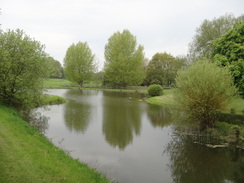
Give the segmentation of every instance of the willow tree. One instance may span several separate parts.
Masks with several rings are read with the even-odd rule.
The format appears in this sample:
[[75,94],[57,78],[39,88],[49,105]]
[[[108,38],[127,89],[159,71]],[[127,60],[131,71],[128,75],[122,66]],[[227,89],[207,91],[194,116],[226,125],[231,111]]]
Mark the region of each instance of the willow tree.
[[94,55],[86,42],[85,43],[81,42],[76,43],[78,44],[73,44],[67,49],[66,54],[64,60],[64,68],[65,74],[68,80],[78,83],[81,87],[83,85],[85,81],[89,81],[96,70],[95,62],[94,59],[95,55]]
[[104,83],[107,85],[122,87],[130,86],[135,85],[139,85],[142,83],[145,74],[143,69],[144,65],[144,57],[143,48],[141,45],[137,45],[136,37],[131,34],[128,30],[124,30],[122,33],[118,32],[114,33],[108,40],[108,42],[105,47],[105,54],[104,52],[105,58],[104,79]]
[[202,60],[195,63],[185,70],[180,71],[176,79],[177,91],[176,96],[177,106],[182,113],[183,111],[182,116],[186,117],[186,121],[199,124],[202,129],[213,126],[217,119],[217,115],[221,111],[226,108],[230,98],[235,94],[236,90],[234,85],[232,76],[228,69],[219,67],[216,63],[212,63],[207,60]]

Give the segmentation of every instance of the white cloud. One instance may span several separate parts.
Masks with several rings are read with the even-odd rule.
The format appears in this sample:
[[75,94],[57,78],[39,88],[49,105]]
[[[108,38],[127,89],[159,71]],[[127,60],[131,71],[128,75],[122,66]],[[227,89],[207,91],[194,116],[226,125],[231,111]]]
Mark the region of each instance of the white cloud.
[[103,62],[103,57],[104,47],[108,39],[114,32],[129,29],[133,35],[137,36],[137,42],[145,47],[146,56],[150,59],[157,52],[168,52],[176,56],[180,54],[187,54],[188,44],[194,35],[196,29],[204,19],[210,19],[221,16],[228,12],[233,14],[239,16],[243,13],[244,1],[240,0],[217,0],[213,1],[209,0],[170,0],[81,0],[44,0],[40,1],[30,0],[1,0],[1,9],[2,13],[0,20],[3,29],[14,29],[19,28],[24,30],[27,34],[46,45],[46,51],[56,59],[62,62],[67,49],[72,43],[80,41],[84,42],[87,41],[89,45],[100,61]]

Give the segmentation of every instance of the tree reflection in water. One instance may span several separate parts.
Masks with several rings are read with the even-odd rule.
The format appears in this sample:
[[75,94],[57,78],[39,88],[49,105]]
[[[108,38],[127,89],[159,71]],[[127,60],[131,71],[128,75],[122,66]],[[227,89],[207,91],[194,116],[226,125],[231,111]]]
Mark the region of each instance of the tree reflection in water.
[[36,110],[33,110],[30,115],[28,120],[30,121],[30,125],[34,126],[38,131],[44,134],[45,134],[45,133],[49,126],[48,125],[48,121],[50,118],[43,115],[39,112],[36,112]]
[[235,183],[244,182],[244,151],[240,149],[229,149],[221,148],[211,149],[205,146],[197,144],[194,144],[191,138],[186,136],[175,136],[166,148],[165,153],[169,154],[170,160],[169,167],[170,167],[173,179],[175,183],[207,183],[216,183],[231,182]]
[[[82,91],[78,90],[70,90],[65,94],[67,95],[66,97],[71,99],[66,103],[65,108],[64,114],[65,120],[65,124],[67,128],[71,131],[81,132],[84,133],[88,127],[89,126],[91,111],[91,105],[86,102],[87,98],[86,100],[85,95],[81,95],[82,93]],[[73,96],[77,97],[75,98],[69,98]]]
[[172,122],[172,117],[170,112],[168,108],[157,105],[147,105],[147,115],[150,120],[151,123],[153,127],[160,127],[162,128],[171,124]]
[[[141,110],[140,105],[138,102],[131,100],[123,98],[114,97],[112,96],[117,96],[113,93],[111,93],[111,97],[109,97],[110,93],[108,92],[104,92],[105,98],[104,96],[103,106],[104,104],[103,111],[103,133],[105,136],[106,141],[112,146],[114,147],[118,146],[120,150],[123,150],[128,144],[132,143],[134,133],[138,135],[140,134],[141,126]],[[122,105],[121,104],[121,103],[127,103]]]

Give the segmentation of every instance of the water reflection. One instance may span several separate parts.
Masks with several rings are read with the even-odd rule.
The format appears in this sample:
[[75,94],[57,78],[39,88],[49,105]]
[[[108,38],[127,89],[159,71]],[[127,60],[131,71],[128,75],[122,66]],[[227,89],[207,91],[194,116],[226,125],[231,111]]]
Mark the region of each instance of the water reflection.
[[226,150],[225,148],[221,149],[211,149],[201,145],[194,144],[190,138],[185,136],[184,137],[175,137],[168,145],[165,151],[169,154],[170,160],[169,168],[171,169],[172,177],[175,183],[196,183],[194,182],[203,183],[216,183],[231,182],[235,183],[244,182],[244,151],[239,149]]
[[80,132],[84,133],[88,127],[89,123],[90,111],[91,106],[90,106],[87,104],[82,104],[75,101],[69,100],[71,101],[68,101],[65,107],[64,115],[66,127],[71,131],[75,130],[76,132]]
[[67,90],[69,91],[65,94],[68,96],[66,97],[71,99],[66,103],[64,111],[65,124],[67,128],[71,131],[81,132],[84,133],[87,129],[89,125],[91,112],[91,106],[87,101],[84,96],[84,92],[80,91],[81,90]]
[[137,136],[138,135],[140,134],[141,126],[141,109],[139,103],[133,100],[128,100],[130,99],[125,100],[126,95],[118,97],[112,93],[110,92],[104,92],[104,96],[103,101],[103,133],[105,136],[106,141],[112,146],[114,147],[118,146],[120,150],[123,150],[128,144],[132,143],[134,132]]
[[147,115],[150,120],[151,123],[153,127],[160,127],[162,128],[169,125],[172,121],[172,117],[170,112],[168,108],[157,105],[148,105],[147,108]]
[[37,112],[34,110],[33,110],[30,115],[29,118],[30,124],[35,127],[38,131],[44,134],[48,129],[49,125],[48,127],[48,122],[49,118],[43,115],[39,112]]

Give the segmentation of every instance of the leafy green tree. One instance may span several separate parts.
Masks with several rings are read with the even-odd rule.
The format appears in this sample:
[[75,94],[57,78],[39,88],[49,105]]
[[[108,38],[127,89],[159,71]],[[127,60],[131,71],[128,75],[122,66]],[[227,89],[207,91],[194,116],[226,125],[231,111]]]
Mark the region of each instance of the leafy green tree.
[[9,30],[5,32],[1,31],[0,34],[0,103],[6,105],[15,107],[22,110],[24,109],[27,110],[38,105],[41,101],[41,97],[43,90],[43,78],[48,77],[48,65],[46,62],[46,54],[44,51],[44,46],[37,41],[33,39],[28,36],[21,30],[17,29],[18,30]]
[[50,76],[52,78],[62,78],[63,76],[63,68],[59,61],[56,60],[51,57],[47,57],[47,60],[49,64]]
[[178,92],[176,94],[176,98],[177,106],[181,112],[182,110],[187,122],[191,122],[199,124],[202,129],[208,127],[212,127],[217,118],[217,114],[227,106],[230,97],[234,95],[236,91],[231,74],[227,68],[220,68],[217,64],[209,62],[208,60],[200,60],[202,61],[196,62],[187,69],[179,72],[176,80],[176,84],[178,88]]
[[73,44],[67,49],[66,54],[64,60],[64,69],[67,79],[73,82],[77,82],[81,87],[84,83],[84,82],[89,81],[92,77],[96,69],[95,61],[94,60],[95,55],[92,52],[87,43],[78,42],[77,44]]
[[234,24],[238,21],[239,21],[243,20],[243,16],[236,18],[232,15],[231,14],[227,14],[218,18],[215,18],[211,20],[204,20],[200,26],[196,29],[196,33],[193,38],[192,42],[189,45],[189,52],[190,58],[191,60],[195,60],[201,57],[209,57],[212,51],[212,47],[211,42],[220,37],[233,28]]
[[237,86],[240,92],[240,94],[244,96],[244,21],[235,24],[234,28],[229,31],[225,34],[219,38],[213,41],[212,44],[213,48],[212,55],[215,61],[220,65],[224,67],[228,67],[232,74],[234,78],[234,82]]
[[118,32],[114,33],[109,39],[105,47],[105,54],[104,52],[105,58],[104,79],[104,83],[108,85],[115,86],[124,87],[132,85],[140,85],[144,78],[144,73],[143,69],[144,63],[144,57],[143,48],[141,45],[137,46],[136,37],[131,34],[128,30],[124,30],[122,33]]
[[147,67],[146,74],[146,83],[147,85],[154,84],[165,85],[169,86],[173,84],[178,70],[183,66],[184,60],[180,58],[176,58],[169,54],[165,52],[163,53],[156,53],[153,57],[151,61],[149,63]]

